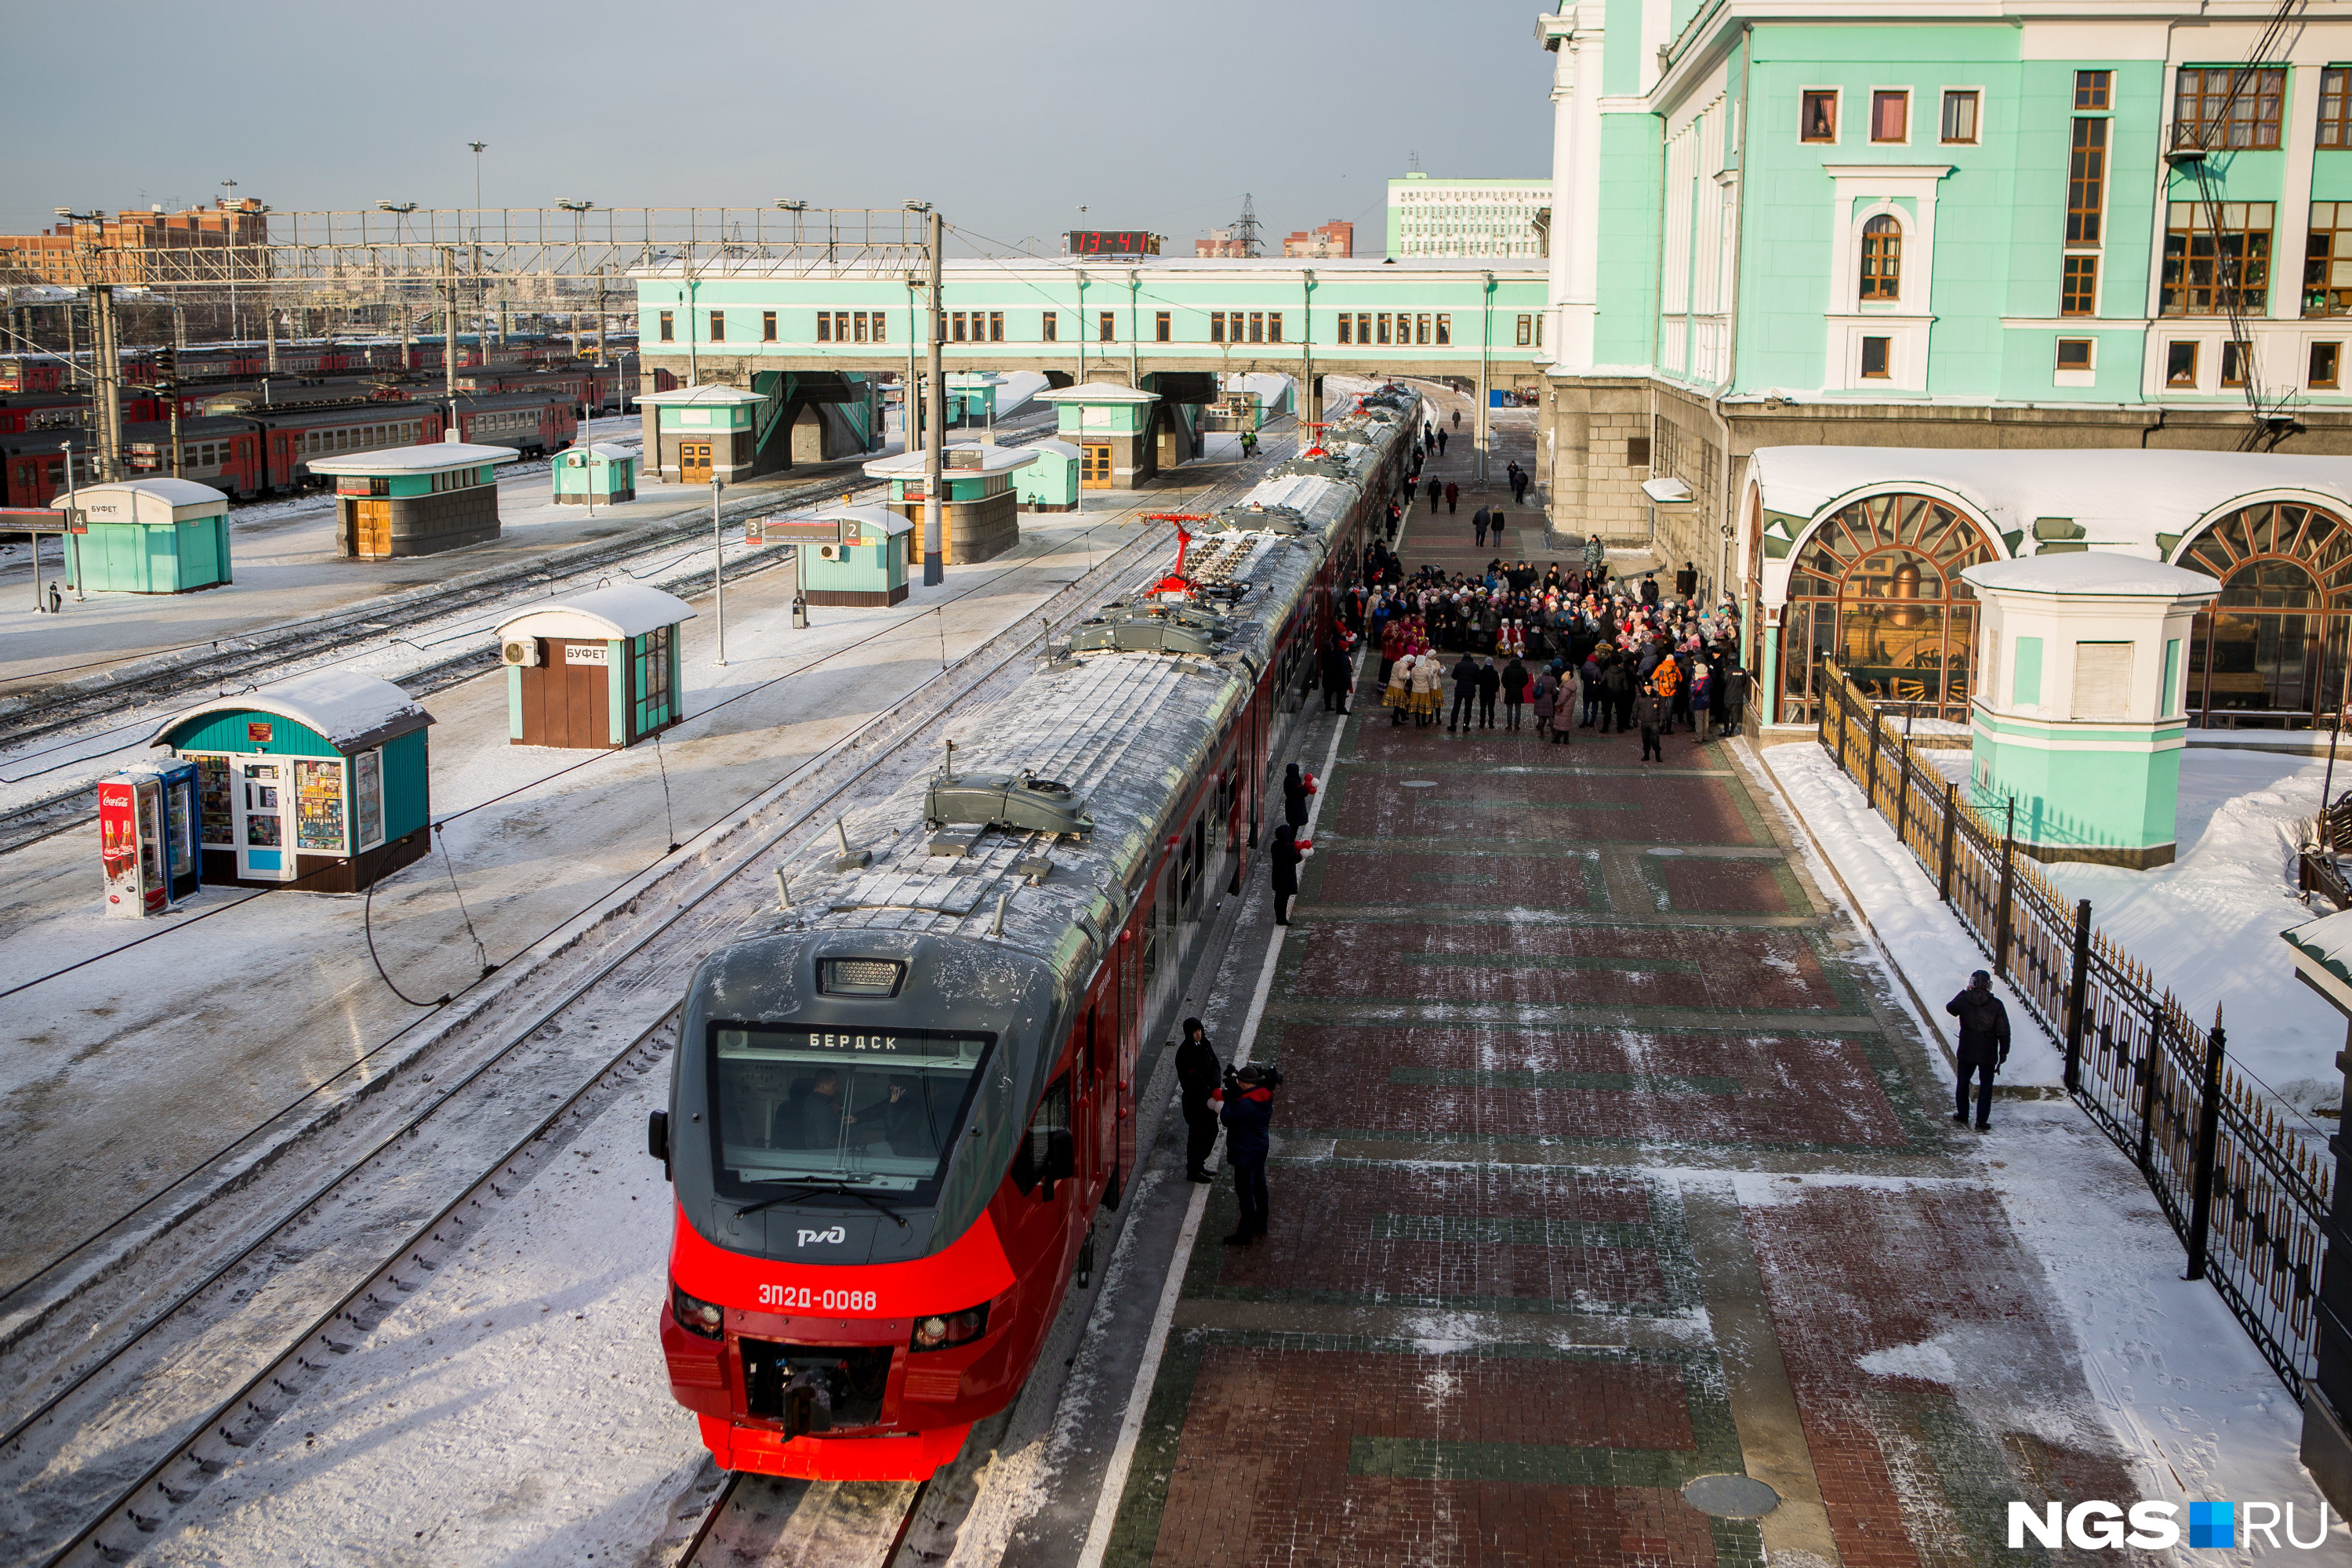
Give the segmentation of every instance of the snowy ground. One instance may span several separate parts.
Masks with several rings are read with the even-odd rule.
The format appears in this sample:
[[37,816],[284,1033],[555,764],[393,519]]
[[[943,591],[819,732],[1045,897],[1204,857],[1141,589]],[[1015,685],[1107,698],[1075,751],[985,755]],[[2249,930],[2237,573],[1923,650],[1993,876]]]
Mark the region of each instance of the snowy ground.
[[[2095,925],[2151,969],[2200,1020],[2222,1007],[2233,1065],[2305,1112],[2338,1109],[2343,1081],[2333,1062],[2346,1037],[2343,1017],[2294,979],[2291,952],[2277,933],[2313,914],[2294,895],[2291,867],[2294,824],[2315,809],[2325,761],[2258,752],[2191,747],[2183,759],[2178,821],[2179,851],[2173,865],[2147,872],[2061,862],[2042,868],[2065,895],[2092,900]],[[1955,916],[1937,900],[1933,881],[1822,746],[1793,742],[1763,749],[1763,761],[1814,831],[1868,920],[1926,1004],[1946,1044],[1954,1038],[1941,1004],[1986,960]],[[2063,1058],[2007,988],[2000,987],[2020,1036],[2005,1079],[2023,1084],[2058,1084]],[[1966,779],[1969,752],[1954,750],[1917,753],[1953,778]]]
[[[2000,1198],[2020,1237],[2038,1258],[2075,1342],[2087,1381],[2111,1428],[2141,1468],[2142,1496],[2167,1498],[2250,1498],[2297,1501],[2297,1529],[2308,1532],[2317,1494],[2297,1458],[2303,1415],[2209,1282],[2182,1279],[2182,1247],[2137,1168],[2066,1100],[2005,1101],[1995,1112],[1995,1131],[1967,1155]],[[1929,1037],[1948,1024],[1937,994],[1922,1008],[1909,999],[1942,979],[1979,965],[1977,952],[1886,826],[1818,745],[1789,744],[1762,749],[1760,768],[1803,825],[1793,836],[1811,853],[1816,883],[1832,898],[1848,889],[1883,953],[1895,962],[1889,986]],[[1957,1387],[1981,1391],[2000,1347],[1933,1341],[1913,1352],[1958,1369]],[[2039,1082],[2056,1052],[2023,1031],[2011,1062]],[[1780,1194],[1771,1177],[1738,1177],[1742,1204],[1771,1203]],[[2185,784],[2181,842],[2188,850],[2191,831]],[[2212,1559],[2250,1564],[2251,1550]],[[1939,1054],[1930,1058],[1948,1085],[1953,1078]],[[2352,1542],[2339,1521],[2332,1550]]]
[[[544,554],[551,550],[620,534],[709,502],[709,487],[642,482],[635,500],[616,506],[558,506],[552,500],[548,459],[502,467],[499,483],[502,537],[484,544],[428,556],[383,562],[344,560],[336,552],[334,499],[320,493],[236,507],[232,513],[233,584],[178,596],[104,592],[77,603],[69,594],[59,616],[36,613],[21,545],[13,568],[0,557],[0,689],[22,689],[117,662],[291,622],[395,592]],[[730,502],[764,489],[793,489],[836,471],[846,486],[863,483],[859,459],[764,477],[730,494]],[[641,422],[633,416],[593,421],[592,438],[623,446],[640,445]],[[61,571],[57,540],[43,542],[44,578]]]

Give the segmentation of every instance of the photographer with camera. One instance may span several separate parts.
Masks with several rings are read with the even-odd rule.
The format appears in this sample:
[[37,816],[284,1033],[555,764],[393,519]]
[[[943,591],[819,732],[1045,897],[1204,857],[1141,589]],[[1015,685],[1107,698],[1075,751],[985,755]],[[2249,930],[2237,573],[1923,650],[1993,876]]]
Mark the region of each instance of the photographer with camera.
[[1239,1215],[1235,1232],[1223,1239],[1226,1246],[1246,1246],[1267,1231],[1268,1201],[1265,1168],[1269,1151],[1273,1092],[1283,1082],[1278,1069],[1254,1065],[1225,1069],[1220,1119],[1226,1130],[1226,1152],[1234,1172]]

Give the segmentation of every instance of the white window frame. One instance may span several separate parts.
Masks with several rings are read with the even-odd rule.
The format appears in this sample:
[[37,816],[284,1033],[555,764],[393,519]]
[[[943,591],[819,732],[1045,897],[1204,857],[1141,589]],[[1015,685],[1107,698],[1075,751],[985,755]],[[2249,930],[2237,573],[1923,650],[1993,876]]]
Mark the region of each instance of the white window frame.
[[[1843,108],[1843,90],[1842,87],[1809,86],[1801,84],[1798,89],[1799,122],[1795,140],[1801,147],[1834,147],[1842,145],[1847,122]],[[1828,141],[1814,141],[1805,135],[1804,105],[1807,96],[1825,92],[1832,97],[1833,108],[1833,134]]]
[[[1936,89],[1937,116],[1937,134],[1934,144],[1941,146],[1982,146],[1988,132],[1987,115],[1990,93],[1983,86],[1968,83],[1944,85]],[[1946,95],[1963,92],[1975,94],[1977,102],[1976,135],[1972,140],[1965,142],[1945,142],[1942,136],[1942,120],[1943,100]]]
[[[1862,145],[1873,147],[1910,147],[1916,136],[1916,91],[1909,85],[1887,84],[1871,86],[1866,90],[1869,95],[1869,109],[1874,123],[1865,128],[1865,137]],[[1880,94],[1901,93],[1905,100],[1905,136],[1898,141],[1881,141],[1876,138],[1874,123],[1876,100]]]

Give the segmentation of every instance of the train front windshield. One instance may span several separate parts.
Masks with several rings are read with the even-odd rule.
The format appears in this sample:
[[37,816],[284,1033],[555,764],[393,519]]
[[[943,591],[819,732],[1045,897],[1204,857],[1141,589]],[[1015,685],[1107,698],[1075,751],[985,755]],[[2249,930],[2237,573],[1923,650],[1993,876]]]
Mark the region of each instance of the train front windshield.
[[709,1040],[717,1191],[723,1197],[757,1200],[787,1193],[795,1184],[838,1184],[916,1204],[935,1194],[994,1037],[918,1029],[857,1031],[777,1025],[714,1023]]

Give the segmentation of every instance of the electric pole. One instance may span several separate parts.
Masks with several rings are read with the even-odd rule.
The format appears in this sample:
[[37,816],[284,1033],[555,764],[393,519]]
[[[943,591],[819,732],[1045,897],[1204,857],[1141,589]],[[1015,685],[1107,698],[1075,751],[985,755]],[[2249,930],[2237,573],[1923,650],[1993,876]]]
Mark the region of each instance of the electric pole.
[[924,550],[923,583],[928,586],[943,583],[943,512],[941,497],[945,418],[943,357],[945,321],[942,307],[943,218],[935,209],[929,210],[929,384],[926,408]]

